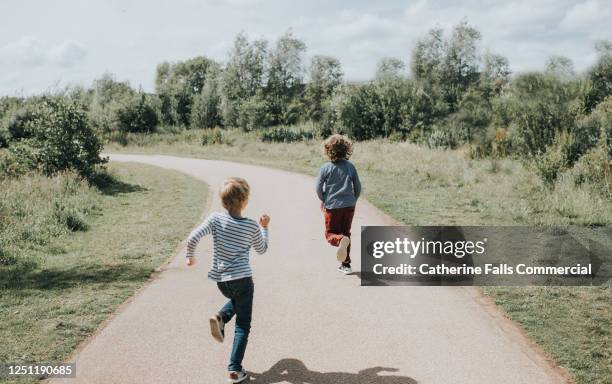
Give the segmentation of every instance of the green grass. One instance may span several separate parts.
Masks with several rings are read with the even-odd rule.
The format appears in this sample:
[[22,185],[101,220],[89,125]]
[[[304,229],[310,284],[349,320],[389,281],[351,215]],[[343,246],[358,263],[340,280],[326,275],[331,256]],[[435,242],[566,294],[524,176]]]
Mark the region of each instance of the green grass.
[[[461,151],[431,149],[408,143],[395,143],[385,139],[357,143],[352,159],[360,173],[366,198],[379,208],[404,223],[414,225],[487,225],[538,224],[612,225],[612,202],[591,190],[588,185],[576,186],[568,179],[562,177],[552,189],[543,184],[535,172],[514,159],[470,159]],[[577,383],[612,383],[612,338],[610,334],[612,291],[611,287],[557,288],[527,287],[489,287],[484,289],[510,317],[518,322],[526,331],[558,364],[566,368]],[[244,134],[237,131],[224,131],[220,144],[202,145],[202,136],[209,134],[196,130],[170,135],[132,135],[126,141],[126,145],[108,144],[106,152],[141,153],[155,153],[252,163],[314,175],[323,161],[319,141],[314,140],[294,143],[262,143],[255,133]]]
[[[2,181],[2,204],[0,212],[9,212],[19,222],[16,212],[30,221],[8,234],[7,227],[3,227],[2,235],[4,243],[18,244],[21,250],[12,248],[5,264],[0,266],[1,281],[0,292],[0,362],[60,362],[123,302],[145,283],[153,271],[171,257],[179,244],[199,218],[205,208],[206,184],[182,174],[150,166],[130,164],[113,164],[109,167],[117,179],[101,191],[75,181],[68,175],[50,179],[28,176],[12,181]],[[66,204],[84,225],[75,231],[62,229],[54,215],[55,200],[68,200]],[[4,222],[12,216],[0,216],[0,222]],[[73,189],[66,193],[66,184]]]
[[612,382],[612,316],[611,312],[612,288],[608,287],[489,287],[484,290],[493,296],[497,305],[524,328],[532,340],[541,345],[548,354],[561,366],[567,369],[576,383],[605,384]]
[[[356,143],[352,159],[360,173],[366,197],[381,209],[406,224],[421,225],[451,224],[466,225],[547,224],[603,225],[612,224],[612,201],[592,192],[588,185],[576,186],[563,177],[552,190],[542,182],[536,173],[515,159],[470,159],[461,151],[433,149],[409,143],[374,140]],[[106,152],[143,153],[161,153],[192,157],[229,160],[264,165],[314,175],[323,161],[320,141],[314,140],[292,143],[262,143],[255,132],[245,134],[235,130],[225,131],[223,141],[230,144],[201,145],[202,139],[208,131],[192,130],[176,134],[129,135],[126,147],[112,142],[106,146]]]

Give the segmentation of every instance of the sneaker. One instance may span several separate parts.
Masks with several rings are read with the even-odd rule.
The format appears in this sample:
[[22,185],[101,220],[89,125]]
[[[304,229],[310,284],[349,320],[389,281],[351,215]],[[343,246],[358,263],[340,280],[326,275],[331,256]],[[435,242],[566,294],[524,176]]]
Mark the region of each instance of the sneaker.
[[219,314],[216,314],[209,319],[210,325],[211,334],[214,339],[221,343],[224,341],[224,323]]
[[234,371],[233,371],[229,373],[229,376],[228,381],[231,383],[240,383],[247,379],[248,375],[244,369],[238,372]]
[[338,262],[344,262],[347,258],[348,253],[347,251],[348,247],[350,244],[350,238],[347,236],[343,236],[340,242],[337,252],[337,258]]
[[345,274],[346,275],[352,274],[352,268],[349,266],[347,266],[339,265],[337,269],[340,272]]

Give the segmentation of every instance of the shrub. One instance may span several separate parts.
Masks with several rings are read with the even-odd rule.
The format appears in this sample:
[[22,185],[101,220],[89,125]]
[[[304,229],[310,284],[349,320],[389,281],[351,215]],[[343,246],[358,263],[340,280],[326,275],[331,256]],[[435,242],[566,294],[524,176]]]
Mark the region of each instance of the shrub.
[[433,130],[429,136],[427,143],[428,143],[429,147],[436,148],[434,147],[451,148],[456,148],[459,143],[456,136],[450,130],[437,127],[433,129]]
[[288,143],[302,141],[306,140],[310,140],[314,138],[313,132],[302,130],[297,130],[285,127],[277,127],[263,132],[260,136],[261,141],[266,142],[275,142]]
[[33,147],[26,142],[28,141],[21,141],[14,144],[8,149],[0,151],[0,175],[11,177],[15,177],[23,175],[37,168],[36,153]]
[[16,140],[25,138],[29,138],[33,136],[31,129],[31,123],[36,117],[36,113],[34,105],[32,104],[36,101],[27,105],[22,108],[17,110],[13,115],[9,117],[7,125],[7,130],[10,135],[12,140]]
[[570,107],[578,96],[580,88],[578,83],[562,81],[554,74],[529,73],[516,77],[503,96],[504,107],[496,105],[495,111],[504,111],[505,116],[495,120],[505,120],[510,124],[509,129],[513,147],[521,153],[529,155],[536,155],[545,151],[547,147],[553,144],[557,136],[562,132],[571,132],[575,124],[575,111]]
[[576,185],[589,184],[609,198],[612,198],[612,156],[609,151],[607,136],[605,132],[600,139],[598,145],[590,150],[578,160],[570,172]]
[[364,85],[346,86],[334,97],[333,104],[334,111],[336,115],[337,130],[348,135],[357,140],[364,140],[371,139],[382,136],[384,121],[383,111],[379,95],[372,84]]
[[194,97],[194,102],[191,113],[191,128],[211,128],[222,125],[221,112],[221,97],[217,90],[216,85],[211,80],[206,83],[201,93]]
[[0,126],[0,149],[8,147],[11,137],[11,136],[8,130],[6,129],[1,125]]
[[574,136],[571,134],[563,133],[556,138],[555,143],[547,148],[545,152],[538,154],[534,159],[534,164],[535,168],[544,182],[551,185],[556,181],[560,173],[573,163],[575,140]]
[[201,141],[202,145],[207,146],[205,145],[222,144],[228,144],[228,145],[232,144],[232,140],[228,139],[221,129],[217,128],[205,131],[202,136]]
[[249,131],[269,126],[271,122],[271,117],[268,111],[268,107],[264,98],[259,94],[248,99],[241,104],[238,111],[238,126],[245,131]]
[[120,82],[115,80],[113,76],[109,74],[105,74],[100,78],[94,80],[91,92],[91,101],[89,105],[88,113],[92,126],[100,132],[109,133],[118,130],[117,117],[117,110],[134,98],[136,93],[130,86],[128,82]]
[[36,117],[29,123],[28,128],[33,134],[33,138],[23,142],[32,148],[33,157],[37,167],[46,175],[51,175],[64,170],[72,169],[78,172],[81,176],[86,177],[92,175],[98,165],[105,163],[106,159],[99,158],[102,149],[102,145],[90,125],[84,108],[77,102],[60,98],[47,98],[42,99],[36,111]]
[[149,133],[155,131],[159,123],[159,119],[156,108],[153,105],[150,99],[143,93],[141,93],[131,98],[123,105],[118,108],[116,112],[117,122],[119,130],[124,132],[145,133]]

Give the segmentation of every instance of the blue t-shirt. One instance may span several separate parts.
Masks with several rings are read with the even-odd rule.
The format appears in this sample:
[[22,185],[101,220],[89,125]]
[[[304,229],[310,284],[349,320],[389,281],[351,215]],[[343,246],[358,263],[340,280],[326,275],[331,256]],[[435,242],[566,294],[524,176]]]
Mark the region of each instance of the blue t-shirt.
[[355,206],[361,192],[361,186],[357,171],[352,163],[347,160],[339,160],[335,162],[327,162],[321,166],[319,174],[316,183],[316,189],[319,199],[323,202],[326,209],[332,209],[350,207]]

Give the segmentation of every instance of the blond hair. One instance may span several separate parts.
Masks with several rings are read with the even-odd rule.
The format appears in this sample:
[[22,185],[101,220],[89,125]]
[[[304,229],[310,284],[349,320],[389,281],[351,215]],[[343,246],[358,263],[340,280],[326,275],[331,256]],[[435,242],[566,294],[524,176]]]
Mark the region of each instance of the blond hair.
[[243,207],[244,202],[248,199],[250,190],[249,185],[245,179],[237,177],[232,177],[225,180],[219,192],[219,194],[223,207],[227,209],[231,213],[240,213]]
[[353,144],[351,140],[346,136],[338,134],[334,134],[326,139],[323,143],[323,151],[325,155],[329,158],[331,162],[335,162],[339,160],[348,160],[352,154],[353,150]]

